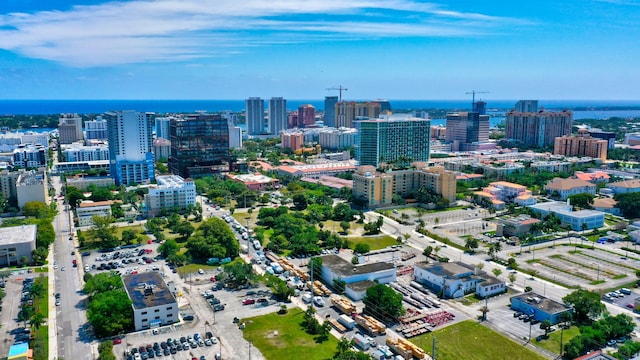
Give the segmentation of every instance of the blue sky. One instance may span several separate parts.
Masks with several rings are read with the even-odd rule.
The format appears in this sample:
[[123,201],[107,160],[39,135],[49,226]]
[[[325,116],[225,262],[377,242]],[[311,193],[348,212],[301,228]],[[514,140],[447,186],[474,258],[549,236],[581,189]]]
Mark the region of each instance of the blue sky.
[[345,99],[463,99],[470,90],[489,91],[484,99],[567,99],[640,100],[640,0],[489,1],[345,0],[143,0],[120,1],[4,0],[0,2],[0,99],[240,99],[252,96],[282,96],[292,99],[320,99],[333,93],[325,88],[340,85],[348,87]]

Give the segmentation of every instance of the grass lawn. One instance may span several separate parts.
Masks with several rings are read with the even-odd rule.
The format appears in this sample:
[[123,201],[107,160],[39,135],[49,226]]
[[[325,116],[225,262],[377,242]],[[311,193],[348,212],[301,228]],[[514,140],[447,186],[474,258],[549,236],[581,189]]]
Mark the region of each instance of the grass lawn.
[[49,360],[48,353],[49,349],[48,334],[48,326],[40,326],[34,336],[34,340],[30,343],[33,349],[34,360]]
[[391,236],[387,235],[375,235],[377,236],[355,237],[347,237],[347,239],[350,243],[350,248],[354,249],[356,244],[365,243],[370,245],[370,250],[376,250],[385,248],[394,245],[398,245],[396,239]]
[[457,360],[462,359],[471,360],[475,359],[482,360],[486,359],[499,360],[541,360],[546,358],[530,350],[500,334],[474,321],[468,320],[452,325],[440,330],[411,339],[414,344],[421,344],[425,346],[425,350],[430,354],[432,349],[431,346],[433,337],[436,337],[437,358],[440,360]]
[[43,288],[44,289],[43,296],[39,298],[38,302],[37,307],[39,310],[44,316],[46,319],[48,316],[48,298],[49,300],[48,291],[48,278],[45,276],[40,276],[35,279],[35,282],[39,283]]
[[476,294],[472,294],[470,295],[465,296],[457,301],[459,301],[461,303],[466,306],[470,306],[482,300],[474,295]]
[[[554,353],[559,354],[560,348],[560,332],[561,331],[557,330],[549,334],[549,339],[543,340],[539,342],[536,340],[532,340],[535,345]],[[563,331],[562,339],[564,346],[575,336],[579,335],[579,329],[577,326],[573,326],[566,330]]]
[[235,212],[231,215],[239,222],[240,225],[245,226],[247,225],[247,217],[250,217],[249,222],[249,228],[252,228],[256,226],[258,213],[259,212],[256,208],[250,215],[248,212]]
[[304,312],[300,309],[292,309],[285,315],[280,315],[274,313],[258,317],[250,318],[241,320],[246,324],[244,331],[244,338],[251,342],[264,356],[268,360],[272,360],[289,359],[294,358],[308,360],[322,360],[332,358],[337,348],[338,340],[331,336],[324,342],[319,344],[314,341],[314,336],[308,334],[301,328],[300,324],[303,320]]
[[182,266],[177,268],[178,270],[179,275],[183,276],[187,274],[192,273],[196,274],[196,276],[204,276],[207,274],[203,275],[197,274],[198,270],[202,268],[205,272],[206,271],[214,270],[218,268],[218,266],[212,266],[204,264],[187,264],[189,265]]

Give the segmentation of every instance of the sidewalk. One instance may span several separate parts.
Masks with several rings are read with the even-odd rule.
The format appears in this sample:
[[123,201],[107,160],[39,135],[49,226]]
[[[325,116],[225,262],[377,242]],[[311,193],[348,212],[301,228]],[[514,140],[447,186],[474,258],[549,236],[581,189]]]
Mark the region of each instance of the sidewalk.
[[[49,300],[48,303],[48,315],[47,319],[48,331],[48,339],[49,343],[48,348],[49,353],[48,356],[49,359],[58,359],[57,324],[57,310],[54,302],[50,301],[50,299],[54,298],[55,292],[55,273],[52,266],[48,266],[48,292],[47,296]],[[52,244],[47,259],[47,264],[53,264],[53,246]]]

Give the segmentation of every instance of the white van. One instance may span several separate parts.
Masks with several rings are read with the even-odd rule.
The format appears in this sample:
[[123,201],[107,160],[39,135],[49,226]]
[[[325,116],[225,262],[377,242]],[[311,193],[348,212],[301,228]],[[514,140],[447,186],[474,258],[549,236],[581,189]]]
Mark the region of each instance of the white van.
[[302,299],[304,303],[309,303],[311,302],[313,298],[311,294],[307,293],[303,294],[305,295],[302,295]]

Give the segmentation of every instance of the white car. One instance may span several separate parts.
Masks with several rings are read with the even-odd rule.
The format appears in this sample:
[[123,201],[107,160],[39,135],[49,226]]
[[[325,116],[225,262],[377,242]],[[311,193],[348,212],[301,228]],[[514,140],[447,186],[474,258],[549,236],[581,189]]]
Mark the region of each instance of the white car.
[[202,269],[198,269],[198,274],[204,274],[204,270]]
[[317,306],[319,307],[323,307],[325,304],[323,298],[319,296],[315,296],[313,299],[313,303]]

